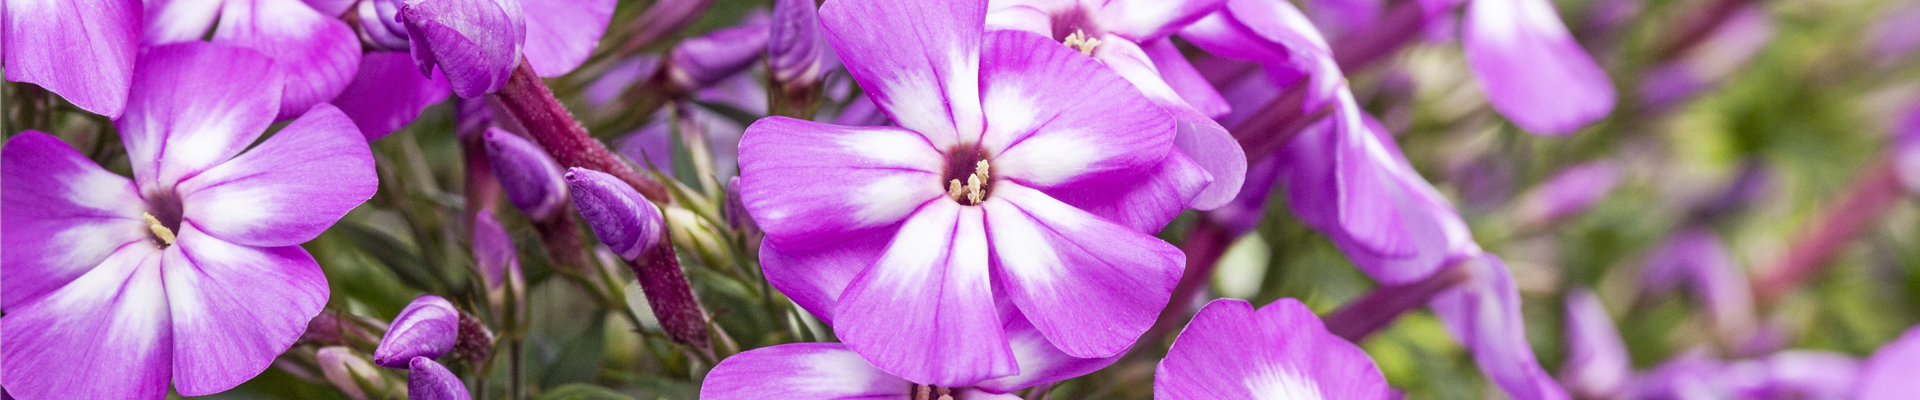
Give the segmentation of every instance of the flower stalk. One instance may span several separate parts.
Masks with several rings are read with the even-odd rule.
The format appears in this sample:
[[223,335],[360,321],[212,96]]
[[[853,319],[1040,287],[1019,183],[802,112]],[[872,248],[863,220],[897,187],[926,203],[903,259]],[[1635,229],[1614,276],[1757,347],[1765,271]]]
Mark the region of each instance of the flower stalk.
[[1336,310],[1326,318],[1326,327],[1333,334],[1349,341],[1357,343],[1388,325],[1405,312],[1425,306],[1436,296],[1467,281],[1470,276],[1463,262],[1454,262],[1425,279],[1406,284],[1380,287]]
[[575,120],[553,95],[524,58],[513,72],[507,84],[497,94],[504,108],[524,126],[535,141],[563,166],[585,168],[603,171],[620,179],[651,201],[662,204],[670,203],[665,187],[641,174],[595,139]]
[[1758,302],[1764,304],[1776,301],[1819,271],[1848,242],[1890,209],[1904,193],[1891,159],[1882,159],[1873,164],[1813,222],[1797,236],[1788,249],[1786,255],[1770,268],[1766,268],[1763,276],[1756,281],[1754,293]]

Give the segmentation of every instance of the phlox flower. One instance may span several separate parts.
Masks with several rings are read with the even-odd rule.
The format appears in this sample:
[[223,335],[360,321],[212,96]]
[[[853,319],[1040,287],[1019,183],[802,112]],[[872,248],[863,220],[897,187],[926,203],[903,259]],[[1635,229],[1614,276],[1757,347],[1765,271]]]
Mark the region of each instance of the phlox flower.
[[880,369],[841,343],[800,343],[779,345],[740,353],[723,360],[706,376],[700,398],[714,400],[757,399],[784,397],[828,400],[879,399],[1012,400],[1021,398],[1007,393],[1044,383],[1054,382],[1087,374],[1110,365],[1120,357],[1094,358],[1077,358],[1060,352],[1029,324],[1016,317],[1005,327],[1011,346],[1022,370],[1020,375],[997,378],[966,386],[943,386],[918,384]]
[[192,396],[224,391],[258,374],[298,339],[329,297],[328,284],[316,261],[298,245],[312,239],[373,194],[377,186],[371,152],[350,121],[332,106],[318,105],[248,151],[280,111],[283,76],[274,60],[247,49],[197,42],[149,48],[137,63],[126,114],[116,121],[134,176],[132,180],[107,171],[52,136],[30,131],[7,141],[0,159],[0,269],[7,278],[0,282],[0,329],[3,333],[0,384],[22,399],[110,398],[159,399],[167,394],[169,380],[180,394]]
[[[846,346],[881,370],[918,384],[957,388],[1028,371],[1009,346],[1008,320],[1024,318],[1065,355],[1086,358],[1110,357],[1125,351],[1153,322],[1181,274],[1184,256],[1178,249],[1122,222],[1184,209],[1190,196],[1158,196],[1134,190],[1173,152],[1175,124],[1166,111],[1100,62],[1047,37],[1016,31],[983,32],[987,4],[981,1],[946,2],[835,0],[821,8],[822,27],[852,77],[899,127],[848,127],[777,117],[760,120],[748,128],[740,147],[742,201],[767,236],[760,253],[768,279],[801,306],[832,325]],[[1202,170],[1183,181],[1174,193],[1194,193],[1211,180]]]
[[1154,398],[1174,400],[1197,399],[1328,399],[1381,400],[1393,398],[1385,379],[1370,357],[1357,346],[1330,333],[1316,316],[1296,299],[1284,298],[1257,310],[1244,300],[1230,299],[1215,300],[1199,311],[1170,348],[1168,356],[1159,363],[1154,380]]
[[19,0],[0,3],[0,63],[4,63],[6,81],[33,83],[60,96],[81,109],[112,118],[118,118],[123,112],[140,43],[142,2],[138,0]]

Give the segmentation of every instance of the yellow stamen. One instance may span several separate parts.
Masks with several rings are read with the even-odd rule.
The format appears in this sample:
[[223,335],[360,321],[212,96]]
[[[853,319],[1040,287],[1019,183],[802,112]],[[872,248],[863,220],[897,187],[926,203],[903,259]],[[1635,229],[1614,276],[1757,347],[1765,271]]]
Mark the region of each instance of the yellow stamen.
[[950,180],[947,193],[948,192],[949,196],[957,200],[962,197],[963,189],[961,182],[957,179]]
[[1101,44],[1100,40],[1085,34],[1083,30],[1076,29],[1076,31],[1063,40],[1063,44],[1079,51],[1086,55],[1090,56],[1096,47]]
[[161,239],[167,246],[175,243],[176,237],[172,231],[164,226],[157,218],[148,213],[143,213],[144,220],[149,224],[149,228],[155,236]]
[[986,187],[989,183],[989,173],[990,167],[987,161],[981,160],[976,163],[974,173],[968,176],[964,186],[959,179],[954,179],[949,182],[948,189],[948,195],[956,201],[961,201],[965,204],[976,205],[984,201],[987,191]]

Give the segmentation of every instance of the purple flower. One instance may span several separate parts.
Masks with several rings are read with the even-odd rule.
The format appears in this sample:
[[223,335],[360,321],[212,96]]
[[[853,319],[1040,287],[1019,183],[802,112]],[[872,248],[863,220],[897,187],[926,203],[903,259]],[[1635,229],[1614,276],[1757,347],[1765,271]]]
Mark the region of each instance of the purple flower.
[[[779,345],[740,353],[721,361],[707,376],[702,387],[700,398],[717,400],[783,398],[829,399],[907,398],[940,398],[944,393],[958,400],[996,399],[1015,400],[1018,396],[1004,394],[1043,383],[1059,381],[1087,374],[1105,367],[1118,360],[1120,356],[1090,359],[1073,357],[1060,352],[1039,332],[1019,318],[1013,318],[1005,328],[1015,356],[1021,368],[1021,374],[981,382],[976,385],[954,386],[925,385],[891,374],[875,366],[841,343],[800,343]],[[915,397],[915,390],[932,396]]]
[[[749,127],[741,144],[741,195],[746,207],[767,235],[760,255],[770,281],[813,314],[833,324],[839,337],[880,369],[923,385],[962,386],[1019,372],[1002,325],[1011,310],[995,305],[1005,299],[1066,354],[1091,359],[1122,353],[1154,320],[1181,274],[1184,257],[1175,247],[1146,234],[1159,226],[1131,225],[1179,212],[1188,196],[1161,196],[1146,178],[1173,154],[1175,125],[1162,108],[1094,59],[1043,36],[1013,31],[982,33],[986,6],[980,2],[835,1],[820,10],[827,36],[867,95],[901,127],[845,127],[778,117],[763,119]],[[1173,193],[1191,193],[1208,182],[1203,175],[1180,183]]]
[[593,0],[576,2],[501,0],[408,0],[400,12],[400,20],[406,28],[410,51],[422,75],[429,75],[436,65],[445,74],[455,93],[464,98],[472,98],[498,90],[505,85],[513,69],[525,58],[539,76],[548,77],[561,75],[577,67],[586,60],[608,24],[615,4],[614,0]]
[[359,69],[352,81],[331,103],[337,106],[354,121],[369,142],[379,139],[409,124],[429,107],[447,99],[451,91],[447,78],[437,71],[429,77],[422,77],[409,55],[396,52],[373,52],[363,55]]
[[1908,107],[1903,116],[1901,124],[1894,128],[1892,143],[1892,160],[1894,167],[1894,172],[1905,189],[1914,193],[1920,193],[1920,102],[1916,102]]
[[1862,366],[1856,388],[1855,398],[1859,400],[1887,400],[1908,398],[1920,390],[1920,380],[1912,379],[1920,371],[1920,327],[1910,329],[1899,338],[1881,347]]
[[513,293],[524,293],[524,281],[517,253],[511,236],[493,216],[492,212],[484,211],[476,214],[474,223],[473,256],[484,281],[490,290],[491,300],[497,308],[503,305],[505,292],[497,290],[511,286]]
[[769,29],[767,51],[768,68],[773,80],[791,87],[798,87],[812,84],[818,81],[824,73],[823,54],[831,51],[825,43],[821,32],[815,3],[811,0],[775,0],[773,8],[772,23]]
[[563,208],[568,199],[567,185],[560,165],[535,143],[512,133],[496,128],[489,128],[484,135],[487,153],[494,171],[509,202],[535,220],[544,220]]
[[627,260],[636,260],[649,250],[663,243],[666,229],[664,219],[657,206],[647,201],[630,186],[606,173],[582,168],[571,168],[564,178],[574,194],[574,203],[585,221],[593,230],[597,238],[616,254]]
[[305,113],[315,105],[331,100],[347,87],[361,64],[361,43],[351,27],[334,16],[322,14],[299,0],[219,0],[215,1],[177,1],[151,2],[145,13],[146,24],[142,43],[149,46],[164,44],[201,41],[211,32],[212,42],[253,49],[273,59],[285,73],[284,90],[281,94],[276,119],[288,119]]
[[0,384],[25,398],[162,398],[169,380],[182,395],[202,395],[226,390],[259,373],[298,338],[328,299],[327,281],[313,258],[297,244],[313,239],[351,209],[372,196],[377,185],[370,150],[349,120],[332,106],[318,106],[248,151],[280,110],[282,74],[273,60],[246,49],[203,43],[150,47],[139,61],[126,112],[117,122],[135,179],[109,173],[50,135],[30,131],[7,142],[0,164],[0,232],[5,250],[0,265],[8,279],[0,283],[0,329],[7,331]]
[[1337,399],[1382,400],[1391,398],[1389,387],[1371,358],[1357,346],[1328,332],[1320,320],[1296,299],[1283,298],[1256,311],[1248,302],[1235,299],[1218,299],[1201,309],[1181,333],[1157,368],[1154,380],[1154,397],[1160,399]]
[[437,358],[449,352],[454,346],[458,334],[460,314],[450,302],[438,296],[427,295],[415,299],[396,317],[382,338],[374,354],[374,363],[388,368],[405,368],[414,357]]
[[1773,21],[1765,8],[1757,5],[1746,5],[1730,13],[1727,19],[1703,41],[1675,59],[1653,68],[1640,87],[1641,93],[1650,107],[1661,109],[1669,107],[1708,87],[1717,81],[1733,73],[1767,44],[1774,35]]
[[1616,165],[1608,161],[1596,161],[1567,168],[1544,183],[1523,195],[1519,201],[1515,212],[1520,220],[1532,224],[1545,224],[1571,217],[1584,211],[1604,198],[1619,181],[1620,173]]
[[1520,299],[1509,272],[1498,256],[1483,254],[1476,258],[1464,260],[1458,268],[1465,268],[1470,277],[1459,287],[1435,297],[1430,306],[1449,333],[1469,350],[1483,373],[1511,397],[1518,400],[1568,399],[1568,394],[1538,363],[1525,335],[1525,323],[1520,312]]
[[1662,296],[1684,285],[1707,310],[1718,334],[1725,340],[1743,340],[1757,325],[1752,290],[1748,277],[1712,230],[1705,227],[1696,226],[1684,229],[1677,233],[1651,255],[1641,273],[1641,282],[1646,295]]
[[[1175,154],[1147,179],[1151,184],[1139,185],[1141,194],[1174,198],[1185,194],[1172,190],[1184,184],[1180,181],[1203,172],[1214,179],[1188,202],[1191,208],[1210,210],[1224,205],[1240,190],[1247,166],[1247,157],[1223,126],[1210,118],[1227,113],[1226,103],[1166,37],[1174,31],[1221,8],[1223,0],[1181,1],[1081,1],[1001,0],[991,2],[986,24],[989,31],[1025,31],[1052,38],[1099,60],[1132,84],[1150,100],[1166,109],[1176,120]],[[1135,219],[1129,226],[1155,230],[1173,217],[1169,215]]]
[[447,368],[427,357],[415,357],[409,362],[408,396],[409,400],[467,400],[471,397],[464,383]]
[[0,56],[4,57],[7,81],[33,83],[62,97],[82,109],[116,119],[123,113],[131,82],[142,26],[142,2],[137,0],[71,0],[67,1],[6,1],[0,14]]
[[1632,398],[1651,399],[1737,398],[1742,399],[1824,399],[1871,398],[1852,396],[1862,382],[1860,361],[1843,354],[1817,351],[1796,350],[1780,352],[1763,358],[1731,361],[1721,361],[1707,357],[1704,350],[1696,349],[1685,353],[1638,377],[1633,385]]
[[1875,56],[1880,58],[1883,63],[1896,64],[1904,61],[1913,55],[1916,50],[1920,50],[1920,30],[1911,29],[1916,23],[1920,23],[1920,5],[1910,4],[1889,4],[1885,6],[1892,9],[1882,11],[1879,18],[1872,27]]
[[694,90],[705,88],[735,75],[758,63],[766,48],[772,19],[764,11],[756,11],[749,15],[738,25],[713,31],[705,35],[684,40],[669,53],[665,66],[667,75],[679,89]]
[[1523,130],[1538,134],[1555,135],[1569,134],[1611,112],[1616,96],[1611,80],[1595,61],[1574,40],[1549,0],[1473,0],[1468,4],[1462,33],[1464,53],[1470,68],[1494,108]]
[[1569,291],[1566,298],[1566,342],[1567,358],[1560,372],[1561,380],[1569,391],[1573,392],[1578,398],[1595,399],[1615,398],[1624,393],[1633,373],[1629,355],[1611,316],[1592,291],[1582,288]]

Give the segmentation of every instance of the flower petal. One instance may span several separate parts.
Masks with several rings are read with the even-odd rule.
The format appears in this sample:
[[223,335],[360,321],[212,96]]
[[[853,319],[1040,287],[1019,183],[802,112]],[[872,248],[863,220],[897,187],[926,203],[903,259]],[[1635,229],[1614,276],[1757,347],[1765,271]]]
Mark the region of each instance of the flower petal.
[[980,52],[987,0],[963,0],[930,2],[896,1],[833,0],[824,4],[820,11],[822,26],[829,41],[850,74],[875,104],[902,127],[925,136],[935,148],[944,149],[959,143],[974,141],[983,127],[980,91]]
[[359,69],[352,82],[330,101],[352,120],[369,142],[377,140],[410,124],[428,107],[446,100],[450,93],[450,85],[437,70],[430,79],[418,73],[410,55],[398,52],[374,52],[363,55]]
[[1048,196],[1104,219],[1150,235],[1158,232],[1183,211],[1188,203],[1211,181],[1211,176],[1188,156],[1173,152],[1161,163],[1142,175],[1137,183],[1109,185],[1094,185],[1054,189],[1045,191]]
[[1920,328],[1911,328],[1900,337],[1876,350],[1863,366],[1857,386],[1856,400],[1889,400],[1906,398],[1920,390],[1920,382],[1912,379],[1916,371],[1920,371]]
[[144,16],[144,31],[139,37],[141,45],[153,45],[203,40],[216,21],[225,0],[152,0],[143,2],[146,6]]
[[912,383],[878,369],[841,343],[792,343],[756,349],[736,354],[721,361],[707,376],[702,386],[699,398],[717,400],[785,398],[835,400],[906,398]]
[[855,278],[836,306],[835,333],[850,347],[881,369],[916,383],[948,387],[969,386],[982,380],[1015,374],[1019,371],[1002,329],[1002,321],[997,312],[988,269],[988,248],[982,210],[942,198],[929,201],[903,224],[882,258]]
[[1569,395],[1538,363],[1525,334],[1525,324],[1521,317],[1519,294],[1505,265],[1496,255],[1484,254],[1477,260],[1466,261],[1460,268],[1468,268],[1470,277],[1467,282],[1435,297],[1431,304],[1432,310],[1452,335],[1469,350],[1483,373],[1511,397],[1518,400],[1567,399]]
[[1319,319],[1296,299],[1284,298],[1256,311],[1245,300],[1218,299],[1201,309],[1176,339],[1166,358],[1159,363],[1155,376],[1155,398],[1164,399],[1275,398],[1348,399],[1388,399],[1390,391],[1382,375],[1369,356],[1357,346],[1329,333]]
[[1105,183],[1131,178],[1164,159],[1171,147],[1175,133],[1174,120],[1133,85],[1096,60],[1041,36],[1019,31],[998,31],[987,34],[981,74],[983,105],[989,122],[980,147],[991,155],[995,174],[1038,189],[1081,184]]
[[1217,118],[1226,116],[1231,110],[1231,106],[1224,98],[1188,60],[1171,41],[1162,39],[1140,44],[1166,83],[1188,104],[1208,117]]
[[84,110],[114,118],[121,116],[128,98],[141,33],[142,3],[136,0],[10,0],[4,4],[4,20],[0,22],[0,46],[6,68],[5,78],[9,81],[34,83],[58,95]]
[[1575,289],[1568,292],[1566,302],[1567,357],[1561,371],[1562,380],[1571,390],[1580,394],[1582,398],[1615,398],[1624,393],[1633,373],[1631,360],[1612,318],[1596,295],[1588,289]]
[[272,59],[251,50],[199,42],[187,42],[148,48],[140,59],[125,115],[116,121],[138,185],[146,192],[172,190],[175,184],[226,161],[253,143],[273,121],[280,106],[279,89],[284,77]]
[[526,24],[522,7],[519,0],[409,0],[401,12],[401,19],[408,32],[411,53],[423,76],[437,66],[448,79],[455,93],[464,98],[473,98],[496,91],[505,86],[513,70],[521,63],[526,31]]
[[841,243],[801,250],[788,250],[771,241],[763,242],[760,252],[763,273],[772,285],[822,322],[832,325],[836,305],[842,294],[859,274],[870,266],[884,254],[887,244],[898,232],[897,226],[886,229],[879,229]]
[[459,378],[444,366],[426,357],[416,357],[411,360],[409,364],[408,391],[410,400],[468,400],[472,398],[465,385]]
[[991,231],[996,279],[1007,295],[1046,337],[1065,353],[1077,357],[1106,357],[1124,351],[1150,326],[1166,304],[1183,271],[1186,256],[1176,247],[1131,228],[1111,223],[1031,189],[1009,182],[996,184],[992,198],[984,203]]
[[1023,316],[1015,315],[1005,325],[1006,334],[1020,369],[1020,374],[981,382],[975,387],[991,392],[1008,393],[1044,383],[1055,382],[1085,375],[1106,367],[1124,357],[1124,353],[1102,358],[1081,358],[1068,355],[1055,346]]
[[228,390],[261,373],[305,331],[308,323],[325,305],[329,296],[328,283],[316,261],[302,248],[295,246],[265,248],[240,245],[204,234],[190,224],[183,224],[178,241],[166,250],[163,261],[167,295],[171,313],[174,342],[174,390],[192,397]]
[[213,36],[215,42],[235,45],[254,49],[274,59],[287,75],[276,120],[282,120],[299,116],[313,106],[333,99],[353,80],[360,65],[361,51],[359,38],[346,23],[332,16],[321,14],[298,0],[227,0],[221,12],[221,20]]
[[1108,32],[1139,41],[1163,38],[1184,26],[1209,14],[1222,7],[1227,0],[1193,0],[1179,1],[1157,0],[1109,0],[1096,13],[1104,28]]
[[524,10],[526,35],[524,49],[525,59],[530,63],[537,75],[544,77],[555,77],[566,74],[585,62],[609,25],[616,4],[616,0],[593,0],[559,1],[532,0],[519,2]]
[[166,287],[162,280],[161,253],[156,247],[144,245],[124,246],[91,271],[58,290],[28,302],[9,306],[0,320],[0,327],[7,335],[0,345],[0,383],[12,394],[29,399],[93,399],[116,398],[158,399],[166,396],[174,351]]
[[945,158],[915,132],[891,127],[845,127],[781,117],[762,119],[749,127],[740,145],[742,199],[748,211],[768,234],[768,240],[790,250],[801,250],[834,243],[901,221],[927,200],[946,197],[940,178]]
[[331,105],[319,105],[249,152],[180,184],[184,218],[207,234],[240,244],[269,247],[295,245],[313,239],[352,209],[371,197],[378,186],[372,156],[363,138],[347,117]]
[[148,239],[147,223],[142,218],[145,206],[131,180],[105,170],[55,137],[35,131],[28,131],[8,141],[0,152],[0,249],[0,274],[8,278],[0,281],[0,309],[9,309],[60,288],[93,269],[118,249]]
[[1519,127],[1533,133],[1555,135],[1568,134],[1597,119],[1604,117],[1612,110],[1616,97],[1612,82],[1596,62],[1574,40],[1548,0],[1476,0],[1469,5],[1462,34],[1466,59],[1492,106]]

